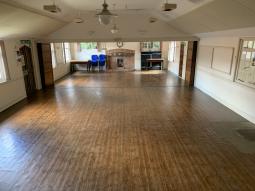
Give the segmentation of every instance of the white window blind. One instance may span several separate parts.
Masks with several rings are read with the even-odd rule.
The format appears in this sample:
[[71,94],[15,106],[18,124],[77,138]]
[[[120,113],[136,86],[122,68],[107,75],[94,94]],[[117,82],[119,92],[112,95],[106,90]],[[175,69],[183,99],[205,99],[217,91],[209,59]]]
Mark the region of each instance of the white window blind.
[[65,62],[67,63],[71,61],[71,56],[70,43],[63,43],[64,50]]
[[1,40],[0,42],[0,83],[6,82],[8,78],[8,72],[6,71],[8,71],[5,55],[4,44]]
[[52,67],[55,68],[56,68],[56,54],[55,50],[54,43],[49,44],[51,45],[51,49],[52,63]]

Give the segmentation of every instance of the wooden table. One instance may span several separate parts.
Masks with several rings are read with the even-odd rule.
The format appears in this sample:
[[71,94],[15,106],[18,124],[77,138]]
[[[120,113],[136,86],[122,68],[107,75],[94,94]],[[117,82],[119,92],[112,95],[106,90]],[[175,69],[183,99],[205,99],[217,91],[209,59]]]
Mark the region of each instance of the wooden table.
[[72,74],[75,70],[75,65],[86,65],[87,67],[87,71],[90,71],[90,62],[86,60],[87,61],[83,60],[85,61],[81,60],[71,60],[70,63],[70,69]]
[[163,69],[163,65],[164,59],[162,58],[149,58],[151,59],[147,59],[147,61],[150,65],[149,64],[148,68],[152,68],[152,64],[155,63],[160,63],[161,71]]

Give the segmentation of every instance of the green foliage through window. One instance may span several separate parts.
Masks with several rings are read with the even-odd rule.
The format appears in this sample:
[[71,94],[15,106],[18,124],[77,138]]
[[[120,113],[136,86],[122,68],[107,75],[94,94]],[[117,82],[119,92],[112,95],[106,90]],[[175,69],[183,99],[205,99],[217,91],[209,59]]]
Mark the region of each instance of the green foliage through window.
[[154,41],[152,42],[142,42],[141,45],[141,50],[144,51],[160,51],[161,49],[161,43],[158,41]]
[[80,43],[80,49],[81,51],[86,50],[97,49],[97,43],[95,42],[91,42],[87,43]]

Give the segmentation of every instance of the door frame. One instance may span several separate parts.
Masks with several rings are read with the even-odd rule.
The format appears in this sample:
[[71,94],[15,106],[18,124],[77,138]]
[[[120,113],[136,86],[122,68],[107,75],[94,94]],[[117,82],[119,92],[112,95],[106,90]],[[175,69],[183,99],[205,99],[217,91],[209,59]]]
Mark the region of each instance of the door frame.
[[180,52],[179,67],[179,77],[183,78],[182,77],[183,71],[184,59],[184,55],[185,45],[182,41],[180,44]]

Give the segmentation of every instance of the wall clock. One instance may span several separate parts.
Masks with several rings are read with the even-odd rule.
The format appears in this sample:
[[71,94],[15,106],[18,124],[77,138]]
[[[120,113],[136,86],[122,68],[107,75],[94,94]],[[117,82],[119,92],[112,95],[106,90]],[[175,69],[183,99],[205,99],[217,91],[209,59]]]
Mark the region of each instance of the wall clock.
[[117,47],[120,48],[122,48],[124,44],[122,41],[118,41],[117,43]]

